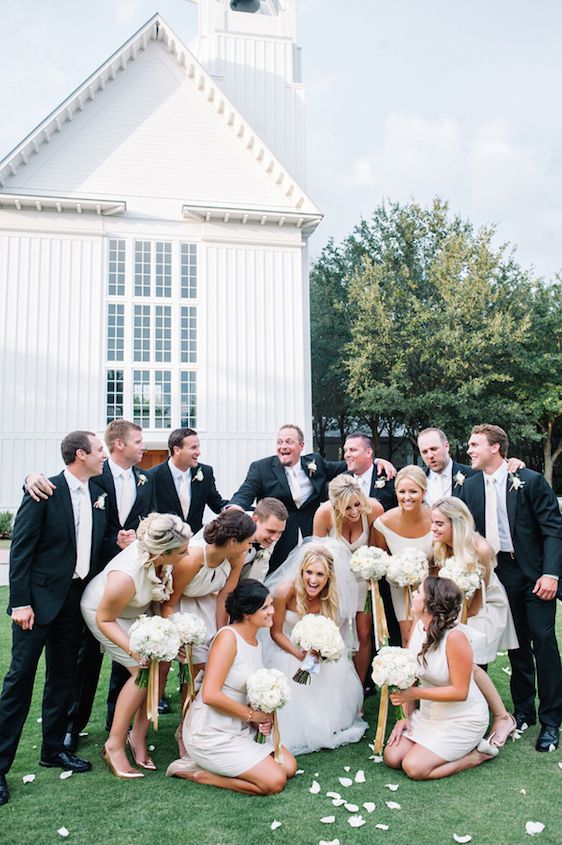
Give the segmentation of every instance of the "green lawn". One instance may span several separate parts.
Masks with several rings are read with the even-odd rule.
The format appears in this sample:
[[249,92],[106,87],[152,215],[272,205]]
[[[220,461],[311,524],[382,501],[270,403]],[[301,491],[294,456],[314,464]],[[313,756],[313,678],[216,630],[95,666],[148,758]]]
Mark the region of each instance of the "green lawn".
[[[413,783],[404,776],[370,760],[367,741],[335,751],[320,752],[299,759],[305,774],[295,778],[279,796],[252,798],[163,777],[166,764],[175,757],[173,736],[178,712],[177,693],[172,689],[173,714],[162,718],[160,731],[153,736],[154,757],[161,770],[133,784],[113,779],[99,758],[104,737],[103,724],[107,673],[103,676],[94,719],[81,746],[81,754],[94,762],[93,772],[60,780],[59,771],[44,769],[37,765],[40,745],[39,688],[8,780],[12,795],[10,803],[0,809],[0,842],[12,845],[46,845],[63,841],[56,831],[64,826],[71,832],[68,841],[83,845],[99,845],[106,840],[113,845],[192,845],[271,845],[313,845],[338,838],[342,845],[371,845],[379,842],[388,845],[437,845],[454,842],[453,833],[472,836],[472,845],[520,845],[531,840],[525,832],[526,821],[543,821],[545,831],[536,839],[538,845],[560,845],[562,825],[562,752],[538,755],[533,748],[538,728],[531,728],[515,744],[510,742],[496,760],[450,779],[428,783]],[[351,803],[376,802],[375,812],[362,811],[367,824],[354,830],[346,821],[351,815],[344,807],[334,808],[325,792],[337,791]],[[4,675],[9,661],[10,623],[4,614],[0,620],[0,673]],[[507,657],[499,657],[491,673],[507,701]],[[346,776],[345,766],[350,766],[350,777],[363,768],[367,782],[346,788],[339,785],[338,776]],[[371,698],[367,707],[367,717],[373,725],[375,704]],[[323,790],[315,795],[308,792],[314,778]],[[36,774],[35,782],[24,785],[21,778],[28,773]],[[335,824],[321,824],[320,817],[336,815]],[[402,810],[389,810],[385,801],[398,801]],[[1,588],[0,604],[6,605],[7,589]],[[395,793],[384,786],[389,782],[400,785]],[[274,819],[282,825],[272,833],[270,826]],[[376,824],[388,824],[388,832],[377,829]],[[37,674],[40,688],[43,669]]]

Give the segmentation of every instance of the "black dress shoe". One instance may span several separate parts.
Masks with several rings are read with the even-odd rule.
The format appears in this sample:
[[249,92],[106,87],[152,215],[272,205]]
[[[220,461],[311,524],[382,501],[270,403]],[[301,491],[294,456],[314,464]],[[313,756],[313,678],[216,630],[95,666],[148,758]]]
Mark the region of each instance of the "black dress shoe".
[[0,774],[0,806],[6,804],[10,799],[10,795],[5,776],[2,774]]
[[78,735],[72,732],[67,732],[64,738],[63,743],[65,750],[72,754],[76,752],[78,745]]
[[536,724],[536,716],[532,715],[526,714],[522,712],[515,711],[513,715],[516,721],[517,729],[520,730],[524,730],[523,724],[528,727]]
[[169,703],[166,698],[162,697],[158,704],[158,711],[159,715],[169,714],[171,710]]
[[548,752],[551,750],[556,750],[559,745],[559,729],[551,726],[542,725],[535,747],[538,752]]
[[91,763],[81,759],[63,750],[62,752],[47,759],[40,759],[40,765],[46,767],[56,767],[61,768],[66,771],[71,771],[76,773],[80,773],[90,771],[92,767]]

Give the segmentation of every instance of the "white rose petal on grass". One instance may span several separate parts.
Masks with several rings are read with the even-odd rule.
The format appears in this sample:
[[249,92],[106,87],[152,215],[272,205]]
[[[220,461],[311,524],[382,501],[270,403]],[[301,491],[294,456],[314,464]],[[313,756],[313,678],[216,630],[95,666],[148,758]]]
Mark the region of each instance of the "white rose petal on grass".
[[151,752],[155,750],[155,746],[153,745],[149,745],[147,750]]
[[544,830],[545,826],[544,824],[540,822],[528,821],[525,826],[526,833],[533,836],[540,833]]
[[34,782],[36,775],[34,774],[28,774],[22,777],[23,784],[24,783],[25,784]]
[[548,750],[550,753],[553,752],[557,750],[557,748],[554,744],[550,744]]
[[526,795],[527,794],[527,790],[523,788],[523,789],[520,790],[520,794],[522,795]]
[[372,755],[368,758],[371,760],[375,763],[382,763],[383,761],[383,757],[379,755]]
[[326,816],[320,819],[320,822],[324,824],[331,824],[335,822],[336,818],[336,817],[332,815],[333,816]]
[[506,675],[511,676],[512,672],[511,668],[509,667],[502,667],[502,670]]
[[351,827],[355,828],[363,826],[366,822],[360,814],[356,816],[352,816],[348,819],[348,823]]
[[342,806],[346,803],[345,799],[341,798],[337,799],[333,799],[332,801],[332,805],[336,807]]
[[314,776],[315,778],[319,777],[319,773],[317,771],[315,774],[314,772]]
[[390,809],[395,810],[399,810],[401,809],[401,805],[399,803],[392,801],[386,801],[386,806]]
[[363,770],[358,770],[358,771],[355,776],[355,782],[358,783],[364,783],[366,782],[365,775]]
[[398,790],[399,789],[399,785],[397,784],[388,783],[384,785],[389,789],[389,790],[394,792]]
[[281,826],[282,824],[280,821],[276,820],[275,820],[271,823],[270,828],[272,831],[275,830]]
[[318,844],[319,845],[340,845],[340,841],[339,839],[335,839],[335,840],[328,841],[320,840]]
[[72,771],[63,771],[59,776],[60,779],[63,780],[67,779],[73,775]]
[[506,656],[507,654],[507,652],[497,652],[497,656]]
[[318,794],[321,790],[321,788],[319,784],[315,779],[309,789],[310,794]]
[[558,766],[562,771],[562,762],[558,762]]
[[381,830],[386,831],[389,829],[389,826],[385,824],[380,823],[375,825],[376,828]]
[[299,769],[295,772],[295,776],[301,775],[304,774],[304,770],[300,769]]
[[79,737],[82,738],[88,736],[88,732],[84,731],[79,733]]
[[345,787],[347,787],[351,786],[353,782],[352,779],[344,777],[339,777],[338,779],[341,785]]
[[362,806],[369,813],[371,813],[375,810],[376,806],[374,802],[364,802]]
[[454,841],[461,844],[470,842],[472,840],[472,836],[468,835],[459,835],[455,833],[454,832],[453,837]]
[[40,717],[38,718],[36,719],[38,720],[36,720],[38,724],[42,723],[42,718]]
[[344,771],[349,772],[351,768],[350,766],[344,766]]
[[330,798],[340,799],[341,797],[340,793],[331,791],[330,791],[326,793],[326,796]]
[[351,803],[345,803],[344,805],[346,810],[353,813],[357,813],[359,810],[359,806]]
[[61,828],[57,830],[57,832],[61,837],[65,838],[69,836],[69,832],[67,828],[65,827],[61,827]]

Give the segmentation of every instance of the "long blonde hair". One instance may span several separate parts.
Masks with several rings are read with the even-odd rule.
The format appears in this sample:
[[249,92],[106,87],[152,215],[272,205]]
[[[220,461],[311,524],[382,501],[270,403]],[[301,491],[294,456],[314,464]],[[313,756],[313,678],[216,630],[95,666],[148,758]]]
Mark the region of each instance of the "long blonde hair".
[[338,615],[338,602],[333,557],[330,551],[322,545],[310,545],[304,555],[295,582],[295,594],[297,613],[301,617],[308,613],[308,600],[303,578],[303,572],[310,563],[320,563],[328,576],[327,582],[320,594],[320,613],[333,621],[337,623]]
[[348,475],[340,474],[333,479],[329,484],[328,490],[329,500],[334,512],[334,524],[336,537],[341,537],[342,533],[342,526],[346,510],[353,500],[358,500],[360,503],[359,511],[363,514],[367,513],[369,509],[368,501],[358,480],[352,476]]
[[[452,537],[452,555],[458,560],[468,565],[478,566],[480,570],[484,569],[479,559],[479,555],[476,543],[478,535],[475,529],[474,519],[466,504],[456,497],[444,497],[433,504],[431,509],[440,511],[451,523]],[[439,541],[434,548],[434,561],[435,565],[441,566],[449,556],[447,544]]]

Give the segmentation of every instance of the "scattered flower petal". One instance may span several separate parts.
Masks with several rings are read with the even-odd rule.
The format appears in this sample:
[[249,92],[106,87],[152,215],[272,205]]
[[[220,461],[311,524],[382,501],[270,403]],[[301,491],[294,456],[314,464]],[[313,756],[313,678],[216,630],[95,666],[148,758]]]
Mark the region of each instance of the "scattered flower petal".
[[341,798],[339,799],[333,799],[332,801],[332,805],[337,807],[342,806],[346,803],[345,799]]
[[88,732],[84,731],[79,733],[79,737],[82,738],[88,736]]
[[304,770],[300,769],[299,769],[295,772],[295,776],[301,775],[304,774]]
[[37,745],[33,745],[32,747],[33,749],[37,749]]
[[397,810],[401,809],[401,805],[399,803],[392,801],[389,801],[385,802],[387,807],[390,809],[395,809]]
[[358,805],[350,803],[344,803],[345,809],[346,809],[350,812],[357,813],[359,809]]
[[57,830],[57,832],[61,837],[65,838],[69,836],[69,832],[67,828],[63,827],[61,827],[61,828]]
[[147,750],[151,752],[155,750],[155,746],[153,745],[149,745]]
[[319,845],[340,845],[340,841],[339,839],[335,839],[335,840],[328,841],[320,840],[318,844]]
[[375,810],[376,806],[374,802],[364,802],[362,806],[369,813],[371,813]]
[[389,790],[394,792],[398,790],[399,789],[399,785],[397,784],[388,783],[384,785],[389,789]]
[[512,734],[512,741],[516,741],[520,739],[522,735],[522,730],[516,729],[515,729]]
[[506,656],[507,654],[507,652],[497,652],[497,656]]
[[355,776],[355,782],[358,783],[364,783],[366,782],[365,775],[363,770],[358,770],[358,771]]
[[[40,717],[38,718],[36,719],[38,720],[36,720],[38,724],[42,723],[42,718]],[[68,835],[67,833],[66,835]]]
[[530,835],[535,835],[541,833],[544,829],[545,825],[540,822],[528,821],[525,826],[526,833]]
[[344,766],[344,771],[349,772],[351,768],[350,766]]
[[379,755],[373,755],[368,758],[371,760],[375,763],[379,763],[383,762],[383,757]]
[[348,823],[351,827],[355,828],[363,826],[366,822],[360,814],[356,816],[352,816],[348,818]]
[[36,776],[35,774],[28,774],[24,776],[23,776],[22,780],[24,784],[31,783],[35,780]]
[[556,745],[550,743],[548,751],[551,752],[553,752],[557,750],[557,749]]
[[320,822],[326,824],[330,824],[335,822],[336,818],[336,817],[332,815],[330,816],[326,816],[320,819]]
[[375,825],[376,828],[381,830],[386,831],[389,829],[389,826],[385,824],[380,823]]
[[314,772],[314,777],[317,778],[315,777],[319,777],[319,773],[317,771],[315,774]]
[[467,843],[471,841],[472,839],[473,838],[469,835],[459,835],[455,833],[453,835],[453,839],[458,843]]
[[503,672],[507,675],[511,677],[512,671],[510,667],[501,667]]
[[558,762],[558,766],[561,770],[562,768],[562,762]]
[[353,781],[349,778],[343,777],[339,777],[338,779],[341,785],[345,787],[348,787],[352,785]]
[[518,730],[520,732],[522,732],[528,729],[528,723],[524,722],[523,722]]
[[321,790],[320,784],[315,780],[312,783],[311,787],[309,788],[309,792],[312,794],[318,794]]
[[526,788],[525,790],[524,788],[520,790],[520,794],[525,795],[527,794]]
[[280,821],[276,820],[275,820],[271,823],[270,828],[272,831],[275,830],[281,826],[282,824]]
[[331,791],[330,791],[326,793],[326,796],[330,798],[340,799],[341,797],[340,793]]
[[63,771],[59,776],[60,779],[63,780],[67,779],[72,776],[72,771]]

